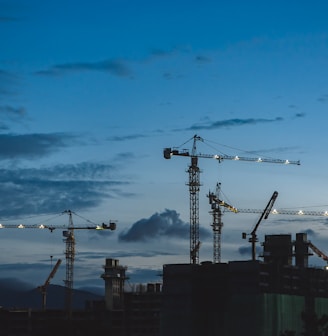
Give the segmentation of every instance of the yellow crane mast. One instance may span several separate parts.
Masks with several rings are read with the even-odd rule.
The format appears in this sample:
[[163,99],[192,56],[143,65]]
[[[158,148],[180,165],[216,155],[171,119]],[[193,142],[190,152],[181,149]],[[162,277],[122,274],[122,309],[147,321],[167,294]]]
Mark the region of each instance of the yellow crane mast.
[[209,204],[211,205],[211,209],[210,213],[212,214],[213,220],[212,224],[213,234],[213,263],[221,263],[221,236],[223,224],[222,219],[222,214],[221,207],[227,208],[229,210],[236,213],[237,209],[225,202],[219,199],[220,195],[220,189],[221,184],[217,182],[215,193],[210,191],[207,196],[209,199]]
[[293,161],[277,159],[257,158],[216,154],[206,154],[198,153],[196,146],[198,141],[204,142],[204,139],[197,135],[195,135],[186,142],[193,140],[193,143],[191,152],[188,150],[168,147],[163,149],[163,155],[165,159],[170,159],[174,156],[191,157],[191,163],[187,171],[189,175],[189,180],[188,184],[189,188],[190,208],[190,263],[195,264],[199,263],[199,248],[200,243],[199,238],[199,192],[201,184],[200,183],[200,170],[198,166],[198,158],[208,158],[217,160],[220,163],[225,160],[242,161],[254,162],[261,163],[261,162],[283,164],[291,164],[300,165],[300,161]]

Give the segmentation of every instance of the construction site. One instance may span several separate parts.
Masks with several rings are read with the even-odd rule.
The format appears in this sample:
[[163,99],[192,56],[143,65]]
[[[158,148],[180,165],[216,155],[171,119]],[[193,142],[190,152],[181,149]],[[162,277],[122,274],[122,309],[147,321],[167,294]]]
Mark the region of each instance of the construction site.
[[[100,332],[116,336],[189,336],[193,335],[220,336],[296,336],[303,335],[307,336],[328,335],[328,267],[317,267],[309,266],[309,257],[313,255],[327,263],[328,257],[316,244],[309,240],[306,232],[296,232],[288,234],[266,234],[263,241],[259,241],[258,230],[263,220],[273,215],[326,217],[328,212],[302,211],[295,211],[273,208],[279,192],[275,190],[263,209],[238,209],[221,198],[221,182],[216,182],[216,190],[207,194],[211,218],[213,259],[200,262],[199,254],[201,246],[199,205],[200,177],[199,159],[211,158],[221,162],[228,160],[289,165],[300,165],[299,161],[205,154],[197,153],[197,142],[204,140],[196,134],[191,140],[193,141],[191,150],[166,147],[163,152],[164,159],[168,160],[175,156],[190,158],[191,162],[187,170],[188,174],[190,225],[189,263],[172,263],[162,265],[162,280],[156,283],[141,284],[132,290],[127,290],[128,269],[109,255],[105,260],[101,277],[104,281],[104,297],[100,300],[88,300],[83,310],[74,310],[72,306],[75,247],[74,231],[79,229],[98,230],[116,230],[116,224],[112,223],[85,227],[74,227],[72,219],[72,212],[67,210],[69,225],[62,234],[65,238],[66,278],[65,309],[60,311],[47,309],[46,304],[47,289],[62,260],[58,260],[45,282],[39,288],[42,299],[42,310],[25,309],[15,310],[4,308],[0,310],[1,328],[0,335],[94,335]],[[222,216],[225,211],[236,213],[252,213],[260,215],[251,232],[240,232],[240,239],[247,239],[250,244],[249,259],[221,262],[221,238],[223,225]],[[53,231],[56,227],[43,227]],[[258,254],[260,243],[262,248]]]

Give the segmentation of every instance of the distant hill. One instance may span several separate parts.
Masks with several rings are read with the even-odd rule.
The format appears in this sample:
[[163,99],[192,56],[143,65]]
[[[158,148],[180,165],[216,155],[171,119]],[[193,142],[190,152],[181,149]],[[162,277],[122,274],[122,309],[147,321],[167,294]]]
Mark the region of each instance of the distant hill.
[[[36,288],[31,290],[12,288],[0,284],[0,306],[7,309],[18,308],[25,309],[30,308],[34,310],[42,310],[42,297],[40,291]],[[65,294],[66,288],[58,285],[49,285],[47,289],[46,304],[46,309],[58,309],[60,310],[65,308]],[[72,303],[72,309],[85,309],[85,301],[97,301],[104,300],[103,296],[98,295],[85,291],[77,290],[73,290]]]

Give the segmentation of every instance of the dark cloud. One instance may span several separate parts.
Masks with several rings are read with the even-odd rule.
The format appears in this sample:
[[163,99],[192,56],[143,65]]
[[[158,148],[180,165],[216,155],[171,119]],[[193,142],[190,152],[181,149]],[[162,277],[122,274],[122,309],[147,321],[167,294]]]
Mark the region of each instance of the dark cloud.
[[59,213],[66,209],[85,210],[100,205],[105,198],[114,197],[120,192],[120,187],[128,183],[123,181],[117,181],[111,178],[111,174],[116,170],[112,165],[89,163],[85,162],[74,165],[59,165],[48,168],[32,169],[0,169],[0,187],[2,191],[0,195],[0,216],[10,218],[24,215],[37,214]]
[[186,129],[188,130],[209,130],[216,129],[224,127],[230,127],[248,125],[252,125],[264,123],[273,123],[283,121],[283,117],[277,117],[273,119],[254,118],[242,119],[237,118],[233,119],[224,120],[213,122],[208,122],[204,124],[200,125],[193,125],[190,127]]
[[51,76],[62,75],[75,72],[88,71],[96,71],[109,73],[114,76],[125,77],[131,77],[132,73],[131,69],[126,65],[126,63],[120,60],[105,60],[98,62],[82,62],[70,63],[58,64],[53,66],[46,70],[42,70],[37,72],[36,74],[41,75],[46,75]]
[[307,229],[306,231],[305,229],[305,233],[309,236],[314,236],[312,237],[316,236],[316,235],[315,231],[311,229]]
[[11,22],[16,21],[19,19],[12,17],[0,17],[0,22]]
[[328,94],[324,94],[320,96],[317,100],[320,102],[324,103],[328,101]]
[[[243,246],[238,249],[239,254],[244,256],[245,255],[249,255],[251,259],[252,254],[252,250],[251,246]],[[261,254],[263,252],[261,248],[257,246],[256,247],[256,252],[257,254]]]
[[18,77],[12,73],[8,72],[9,71],[1,70],[0,68],[0,97],[14,94],[13,86],[17,84],[18,82]]
[[305,113],[296,113],[294,117],[297,118],[303,118],[305,115]]
[[[25,134],[21,135],[9,134],[0,134],[0,159],[33,159],[43,157],[48,155],[58,150],[66,147],[70,145],[74,138],[74,136],[66,134],[60,133],[54,133],[50,134]],[[16,114],[22,111],[15,111]]]
[[146,138],[147,136],[144,134],[130,134],[132,135],[120,136],[116,136],[108,137],[107,140],[109,141],[113,141],[118,142],[128,140],[134,140],[142,138]]
[[[111,251],[110,256],[112,258],[119,259],[124,258],[135,257],[150,258],[158,256],[169,256],[176,255],[176,253],[171,253],[166,251],[152,250],[147,250],[141,249],[143,250],[129,250]],[[78,254],[78,258],[82,258],[86,260],[104,259],[104,256],[99,254],[99,252],[93,252],[87,251],[89,252],[79,252]],[[108,233],[107,231],[107,235],[111,233]],[[97,231],[94,232],[98,232],[98,229]]]
[[[155,213],[150,217],[146,219],[142,219],[133,224],[130,229],[123,231],[119,236],[119,240],[129,242],[146,241],[152,239],[156,239],[162,237],[176,237],[185,239],[189,238],[190,225],[182,221],[179,217],[180,216],[176,211],[167,209],[161,213]],[[204,237],[210,235],[209,231],[204,229],[200,228],[200,235]]]
[[128,283],[138,284],[153,283],[158,282],[158,283],[162,282],[162,276],[161,278],[162,272],[163,274],[162,269],[156,269],[158,270],[139,268],[136,268],[132,269],[127,269],[126,275],[127,275],[129,279]]
[[211,62],[211,59],[206,56],[199,55],[195,57],[195,60],[198,64],[209,63]]
[[21,107],[15,107],[8,105],[0,105],[0,115],[1,119],[0,126],[0,131],[7,131],[10,129],[9,124],[12,123],[20,123],[26,119],[26,113],[25,108]]
[[7,105],[3,105],[5,106],[0,106],[0,114],[4,115],[10,118],[20,116],[24,116],[26,113],[25,109],[22,107],[15,107]]
[[165,57],[170,56],[172,55],[174,51],[169,51],[161,49],[153,49],[150,53],[150,59]]

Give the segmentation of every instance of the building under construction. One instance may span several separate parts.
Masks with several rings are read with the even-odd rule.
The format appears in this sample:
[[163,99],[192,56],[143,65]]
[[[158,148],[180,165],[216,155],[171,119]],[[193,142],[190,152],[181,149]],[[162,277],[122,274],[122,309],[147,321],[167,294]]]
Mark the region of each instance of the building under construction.
[[120,265],[118,260],[107,258],[102,275],[105,285],[105,295],[102,301],[89,302],[83,311],[72,311],[69,320],[65,311],[43,310],[0,310],[1,335],[86,335],[105,334],[117,336],[191,336],[195,335],[214,336],[301,336],[327,335],[322,331],[328,327],[328,271],[324,268],[308,267],[308,259],[312,251],[327,262],[327,257],[308,240],[306,233],[298,233],[293,241],[291,235],[266,235],[263,244],[263,260],[233,261],[226,263],[203,262],[199,264],[168,264],[163,266],[163,283],[140,285],[130,291],[125,291],[126,267]]
[[161,311],[161,336],[207,335],[242,336],[318,335],[315,330],[321,327],[315,323],[321,318],[328,317],[328,271],[324,268],[318,268],[308,267],[308,258],[311,254],[309,248],[312,244],[308,241],[305,233],[298,233],[294,242],[291,235],[267,235],[263,244],[263,262],[256,260],[221,263],[204,262],[200,264],[171,264],[163,266],[163,299]]

